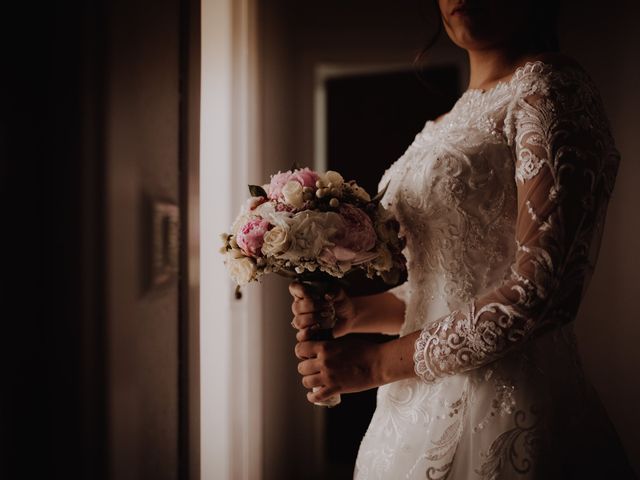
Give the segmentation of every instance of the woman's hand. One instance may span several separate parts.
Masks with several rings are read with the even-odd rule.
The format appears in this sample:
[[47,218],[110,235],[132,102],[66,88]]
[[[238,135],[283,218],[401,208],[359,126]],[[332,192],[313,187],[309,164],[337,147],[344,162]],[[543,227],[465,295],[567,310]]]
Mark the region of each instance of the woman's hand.
[[307,398],[311,403],[322,402],[337,394],[344,393],[351,393],[366,390],[383,384],[383,377],[380,366],[380,344],[368,342],[352,337],[347,337],[328,341],[305,341],[297,343],[295,350],[296,355],[301,361],[298,366],[299,373],[303,376],[302,383],[306,388],[321,387],[316,392],[307,392]]
[[305,289],[304,285],[294,281],[288,288],[293,297],[292,310],[294,317],[292,325],[299,330],[296,337],[300,342],[313,339],[313,331],[318,328],[335,312],[336,321],[333,330],[333,337],[341,337],[352,331],[357,315],[355,304],[345,293],[342,289],[331,295],[326,295],[324,299],[315,301]]

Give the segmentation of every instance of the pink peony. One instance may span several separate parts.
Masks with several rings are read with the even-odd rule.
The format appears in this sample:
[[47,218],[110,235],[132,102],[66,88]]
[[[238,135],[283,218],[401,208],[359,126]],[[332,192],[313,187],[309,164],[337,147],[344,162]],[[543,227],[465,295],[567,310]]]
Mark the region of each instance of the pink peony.
[[345,225],[344,233],[334,240],[337,246],[355,253],[371,250],[375,246],[377,237],[371,220],[365,212],[360,209],[349,204],[344,203],[339,206],[338,212],[341,216]]
[[299,182],[303,187],[315,187],[316,182],[319,178],[318,174],[308,168],[304,167],[306,168],[295,170],[289,180],[295,180]]
[[291,206],[283,203],[277,203],[275,206],[275,211],[280,212],[286,211],[289,212],[293,211],[295,209]]
[[342,262],[349,262],[353,265],[357,265],[366,262],[370,261],[378,256],[378,252],[370,252],[364,251],[356,252],[337,245],[332,250],[332,252],[337,261]]
[[377,252],[356,252],[337,245],[332,248],[324,248],[318,257],[319,260],[326,265],[335,268],[342,264],[343,270],[350,268],[352,266],[367,262],[379,256]]
[[305,168],[292,171],[280,172],[271,176],[268,195],[270,199],[275,200],[282,199],[283,196],[282,191],[287,182],[292,181],[296,181],[302,185],[302,187],[315,187],[316,182],[319,178],[318,174],[306,167]]
[[260,255],[260,251],[264,241],[264,234],[268,231],[271,226],[269,222],[263,219],[256,219],[254,218],[247,222],[236,235],[236,241],[241,250],[248,256],[257,257]]
[[285,172],[280,172],[271,176],[271,178],[268,195],[270,199],[275,200],[279,199],[282,195],[282,189],[287,182],[291,180],[292,174],[289,170]]

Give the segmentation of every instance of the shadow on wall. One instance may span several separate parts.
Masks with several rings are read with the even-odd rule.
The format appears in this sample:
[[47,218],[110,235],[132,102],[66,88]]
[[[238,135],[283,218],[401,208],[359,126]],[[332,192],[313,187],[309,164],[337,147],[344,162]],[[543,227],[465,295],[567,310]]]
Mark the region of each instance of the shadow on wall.
[[639,316],[634,307],[640,291],[640,257],[634,254],[640,234],[640,217],[631,209],[640,204],[640,164],[637,160],[640,142],[637,132],[637,113],[640,108],[640,93],[637,86],[640,81],[640,65],[634,60],[640,48],[640,32],[637,27],[640,16],[640,6],[633,2],[619,2],[625,5],[614,8],[604,8],[601,1],[590,0],[578,3],[578,8],[570,8],[575,2],[567,2],[562,12],[559,32],[563,50],[578,60],[590,74],[600,91],[622,159],[609,209],[599,258],[595,273],[581,307],[576,328],[581,352],[586,371],[597,390],[621,438],[636,472],[640,472],[640,413],[636,407],[640,402],[640,385],[635,380],[640,357],[637,347],[640,330]]

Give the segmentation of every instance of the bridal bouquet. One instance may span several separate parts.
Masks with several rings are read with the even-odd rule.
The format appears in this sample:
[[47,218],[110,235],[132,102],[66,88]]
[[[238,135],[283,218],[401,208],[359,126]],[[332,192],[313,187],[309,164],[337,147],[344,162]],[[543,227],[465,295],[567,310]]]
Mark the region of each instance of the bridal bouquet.
[[272,174],[270,183],[263,186],[249,186],[251,197],[247,200],[229,233],[222,234],[223,246],[221,251],[225,256],[225,262],[231,276],[239,286],[256,280],[266,273],[275,273],[300,279],[341,278],[353,269],[363,269],[370,278],[379,274],[387,283],[396,284],[405,267],[405,259],[402,253],[403,243],[399,237],[398,224],[390,213],[380,205],[381,193],[372,200],[367,192],[353,181],[346,182],[338,172],[318,173],[305,168]]
[[[380,203],[384,190],[372,199],[367,192],[353,181],[346,181],[335,171],[319,173],[304,167],[271,175],[270,183],[262,186],[249,185],[250,196],[228,233],[222,234],[223,245],[221,251],[225,256],[225,262],[231,276],[237,284],[237,296],[240,286],[259,279],[263,274],[274,273],[295,278],[304,283],[314,298],[321,299],[348,273],[361,268],[368,277],[381,276],[385,282],[395,285],[406,270],[406,260],[401,252],[404,246],[399,236],[399,226],[393,217]],[[331,338],[331,329],[335,322],[335,314],[325,320],[315,335],[319,340]],[[337,395],[321,405],[334,406],[341,401]]]

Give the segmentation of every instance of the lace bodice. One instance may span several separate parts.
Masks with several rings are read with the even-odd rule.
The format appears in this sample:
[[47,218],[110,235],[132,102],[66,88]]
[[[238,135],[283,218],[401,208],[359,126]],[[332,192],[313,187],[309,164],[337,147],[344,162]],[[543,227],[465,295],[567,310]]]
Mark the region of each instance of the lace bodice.
[[379,186],[389,185],[382,203],[396,213],[407,241],[409,281],[392,291],[407,303],[406,318],[401,334],[422,330],[415,352],[416,372],[427,382],[485,365],[502,356],[531,336],[573,320],[595,262],[605,213],[619,161],[597,91],[586,74],[578,66],[555,66],[536,61],[519,68],[509,81],[499,83],[489,91],[468,90],[448,114],[435,123],[429,120],[405,154],[387,170]]

